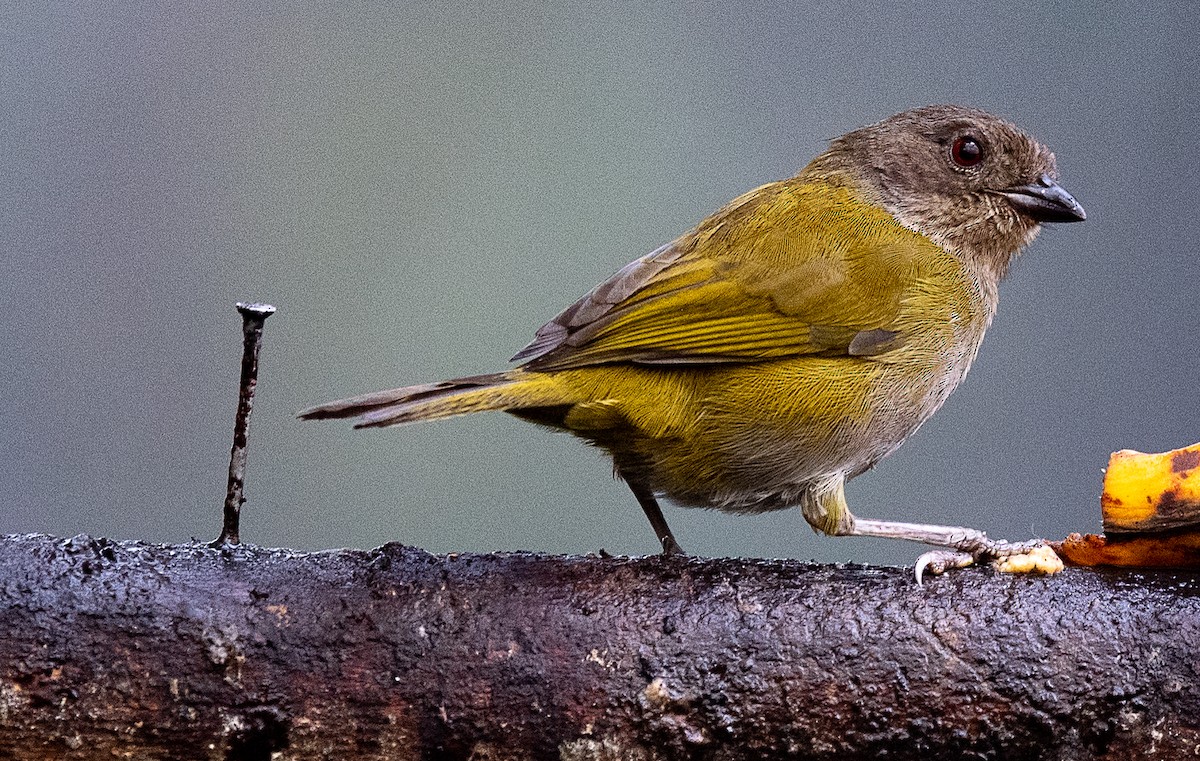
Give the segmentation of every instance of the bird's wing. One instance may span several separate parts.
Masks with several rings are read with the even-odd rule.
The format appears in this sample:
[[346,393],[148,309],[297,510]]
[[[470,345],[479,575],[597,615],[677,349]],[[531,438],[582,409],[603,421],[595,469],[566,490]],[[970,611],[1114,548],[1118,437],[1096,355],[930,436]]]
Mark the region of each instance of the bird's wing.
[[893,328],[906,287],[915,279],[926,246],[945,254],[925,238],[902,227],[882,209],[857,199],[852,189],[781,183],[761,187],[732,202],[682,238],[633,262],[539,329],[534,340],[513,358],[532,370],[560,370],[613,362],[659,364],[745,362],[812,354],[868,356],[893,350],[904,344],[905,336]]

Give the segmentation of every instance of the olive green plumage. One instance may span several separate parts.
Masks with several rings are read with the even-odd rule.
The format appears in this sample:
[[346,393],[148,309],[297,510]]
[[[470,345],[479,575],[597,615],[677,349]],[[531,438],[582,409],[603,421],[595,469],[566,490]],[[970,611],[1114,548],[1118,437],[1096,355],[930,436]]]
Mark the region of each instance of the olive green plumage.
[[361,417],[364,426],[383,426],[497,409],[581,436],[608,451],[645,506],[650,495],[665,496],[680,504],[748,513],[800,505],[813,526],[830,533],[852,533],[854,520],[842,497],[842,484],[892,452],[939,408],[969,369],[996,309],[997,286],[1015,255],[1034,237],[1041,222],[1083,218],[1082,210],[1054,181],[1054,156],[1009,123],[970,108],[939,106],[911,111],[841,137],[794,178],[762,186],[732,201],[682,237],[627,266],[548,323],[516,358],[525,364],[507,372],[387,391],[308,409],[302,417]]

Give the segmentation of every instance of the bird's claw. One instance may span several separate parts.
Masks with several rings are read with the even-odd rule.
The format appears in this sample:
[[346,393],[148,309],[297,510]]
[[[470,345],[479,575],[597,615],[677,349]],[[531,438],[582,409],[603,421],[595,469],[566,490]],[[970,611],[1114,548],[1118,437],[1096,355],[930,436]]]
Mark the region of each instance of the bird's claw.
[[915,570],[916,581],[918,586],[922,586],[922,579],[925,571],[935,575],[940,575],[947,570],[957,568],[964,568],[974,564],[978,558],[970,553],[952,550],[939,549],[930,551],[923,554],[917,559]]

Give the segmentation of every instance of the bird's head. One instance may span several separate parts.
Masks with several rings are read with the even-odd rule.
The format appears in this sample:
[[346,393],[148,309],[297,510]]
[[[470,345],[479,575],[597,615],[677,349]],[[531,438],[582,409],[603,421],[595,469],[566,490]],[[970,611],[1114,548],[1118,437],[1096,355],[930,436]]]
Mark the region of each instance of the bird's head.
[[978,109],[939,104],[903,112],[835,139],[826,153],[816,159],[805,172],[847,173],[869,198],[886,209],[903,224],[964,258],[982,266],[999,280],[1017,253],[1034,238],[1043,223],[1084,221],[1085,211],[1058,183],[1054,155],[1015,125]]

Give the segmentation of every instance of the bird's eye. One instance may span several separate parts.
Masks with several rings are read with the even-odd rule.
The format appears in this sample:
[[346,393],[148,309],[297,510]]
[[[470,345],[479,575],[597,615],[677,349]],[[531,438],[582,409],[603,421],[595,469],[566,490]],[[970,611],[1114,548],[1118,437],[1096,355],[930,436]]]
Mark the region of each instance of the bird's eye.
[[983,149],[979,141],[971,136],[960,136],[955,139],[951,148],[951,157],[955,164],[964,168],[974,167],[981,163],[984,157]]

